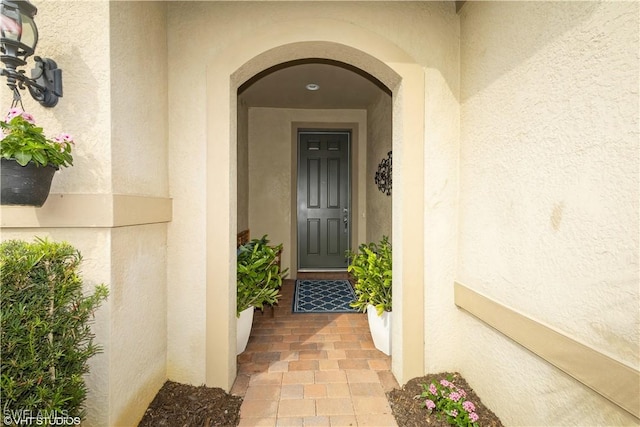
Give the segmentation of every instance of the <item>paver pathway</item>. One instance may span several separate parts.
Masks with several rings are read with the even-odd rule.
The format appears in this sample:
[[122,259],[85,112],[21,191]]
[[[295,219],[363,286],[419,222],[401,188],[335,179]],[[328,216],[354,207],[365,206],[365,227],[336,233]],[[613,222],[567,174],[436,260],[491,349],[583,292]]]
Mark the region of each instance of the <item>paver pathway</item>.
[[294,280],[286,280],[283,286],[283,297],[273,313],[268,308],[263,313],[256,311],[250,339],[245,352],[238,356],[238,376],[231,392],[244,397],[240,414],[240,426],[397,426],[384,392],[399,386],[390,370],[390,358],[374,348],[368,328],[366,315],[358,313],[322,314],[293,314],[291,309],[294,289]]

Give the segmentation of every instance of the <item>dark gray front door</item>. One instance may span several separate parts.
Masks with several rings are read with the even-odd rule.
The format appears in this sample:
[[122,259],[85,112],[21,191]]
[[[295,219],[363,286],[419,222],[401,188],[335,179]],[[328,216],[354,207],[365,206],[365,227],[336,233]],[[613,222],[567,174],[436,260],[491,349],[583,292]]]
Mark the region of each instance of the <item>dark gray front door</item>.
[[349,247],[350,225],[350,132],[344,131],[298,131],[298,175],[297,198],[298,270],[344,270],[349,263],[344,254]]

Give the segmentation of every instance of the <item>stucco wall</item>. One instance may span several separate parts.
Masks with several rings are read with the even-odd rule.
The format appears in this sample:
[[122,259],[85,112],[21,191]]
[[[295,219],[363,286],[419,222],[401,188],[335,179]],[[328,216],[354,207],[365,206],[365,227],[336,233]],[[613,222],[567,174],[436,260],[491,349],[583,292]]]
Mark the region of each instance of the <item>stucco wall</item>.
[[162,224],[118,228],[113,230],[111,249],[112,271],[110,300],[111,310],[111,350],[109,383],[110,391],[110,425],[135,425],[141,418],[145,410],[166,379],[166,258],[166,225]]
[[[168,111],[166,87],[167,78],[166,5],[162,2],[110,2],[110,13],[112,168],[113,173],[112,192],[118,194],[133,194],[149,196],[165,196],[169,195],[167,156],[167,133]],[[166,274],[167,227],[164,223],[116,228],[112,230],[111,249],[112,276],[111,281],[111,339],[113,351],[110,363],[119,369],[110,369],[110,425],[131,425],[138,422],[144,411],[166,379],[167,295]]]
[[[459,136],[460,122],[457,88],[446,85],[446,75],[435,69],[427,69],[425,75],[425,114],[428,118],[424,131],[424,204],[424,260],[421,266],[424,270],[424,294],[423,298],[424,322],[424,372],[439,372],[459,369],[455,359],[451,355],[459,352],[456,340],[461,331],[456,322],[458,314],[454,306],[452,286],[455,274],[458,224]],[[394,245],[394,260],[396,254]]]
[[[202,3],[190,4],[169,2],[167,6],[168,60],[168,88],[169,106],[186,105],[199,108],[170,108],[171,118],[169,122],[169,157],[170,193],[173,200],[174,221],[168,226],[168,254],[167,277],[168,281],[167,330],[167,374],[170,379],[193,384],[202,384],[205,377],[205,341],[206,318],[205,277],[206,273],[205,218],[205,192],[206,160],[204,154],[207,150],[205,143],[206,120],[203,64],[200,60],[192,62],[191,58],[201,58],[203,43],[193,43],[194,40],[219,40],[220,34],[218,38],[192,33],[212,26],[204,22],[193,26],[192,13],[198,16]],[[197,82],[198,69],[203,81]],[[173,141],[183,141],[179,145]]]
[[[639,363],[638,190],[638,11],[638,2],[595,3],[587,2],[467,2],[461,13],[461,105],[460,230],[457,278],[469,287],[638,370]],[[464,375],[507,425],[537,425],[551,422],[564,425],[610,425],[637,424],[637,420],[585,387],[473,319],[465,316],[460,324],[460,346],[470,351],[460,353],[459,364]]]
[[380,191],[375,182],[375,178],[380,162],[387,157],[388,152],[392,150],[392,100],[389,94],[381,92],[380,96],[375,103],[369,106],[367,110],[368,122],[367,130],[368,148],[366,152],[367,162],[365,180],[367,196],[366,215],[366,242],[379,242],[383,235],[392,238],[392,197]]
[[249,228],[249,151],[248,142],[248,107],[239,97],[237,123],[238,123],[237,154],[237,228],[238,232],[245,230]]
[[168,137],[167,132],[168,125],[167,62],[166,5],[162,2],[126,2],[110,2],[111,98],[111,129],[112,135],[111,154],[113,174],[112,187],[114,193],[165,196],[169,195],[167,156]]
[[249,113],[249,225],[253,238],[258,238],[266,234],[273,245],[283,243],[282,268],[290,268],[292,255],[291,220],[292,156],[293,148],[291,138],[291,120],[288,115],[288,111],[277,109],[250,108]]

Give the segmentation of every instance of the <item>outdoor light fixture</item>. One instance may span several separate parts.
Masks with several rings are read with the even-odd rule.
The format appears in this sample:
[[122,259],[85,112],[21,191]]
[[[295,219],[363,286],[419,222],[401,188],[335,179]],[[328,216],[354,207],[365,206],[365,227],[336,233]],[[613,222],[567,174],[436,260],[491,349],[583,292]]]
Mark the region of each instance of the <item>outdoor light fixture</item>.
[[46,107],[54,107],[62,95],[62,70],[58,69],[54,60],[34,56],[35,67],[31,72],[31,78],[25,76],[25,71],[17,69],[27,64],[25,59],[33,54],[38,40],[38,32],[33,18],[37,12],[37,8],[27,0],[0,0],[0,61],[5,64],[5,68],[0,69],[0,75],[7,76],[7,84],[13,92],[13,107],[22,102],[19,89],[28,89],[32,97]]

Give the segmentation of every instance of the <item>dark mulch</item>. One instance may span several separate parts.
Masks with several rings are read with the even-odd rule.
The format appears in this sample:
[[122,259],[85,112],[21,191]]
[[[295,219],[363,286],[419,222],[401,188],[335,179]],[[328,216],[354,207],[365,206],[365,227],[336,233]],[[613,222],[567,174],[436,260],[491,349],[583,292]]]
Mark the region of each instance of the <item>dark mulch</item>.
[[[150,405],[138,427],[155,427],[159,426],[178,427],[190,427],[237,426],[239,422],[239,415],[242,398],[231,395],[219,388],[198,387],[167,381]],[[412,379],[400,389],[394,389],[386,394],[399,427],[422,427],[427,426],[448,427],[446,420],[441,420],[434,414],[430,414],[415,397],[422,392],[421,383],[429,384],[434,380],[438,381],[450,375],[453,383],[467,392],[467,399],[474,403],[479,417],[478,425],[484,427],[502,427],[502,423],[491,410],[486,407],[465,380],[457,373],[440,373]]]
[[482,403],[480,399],[466,381],[459,373],[438,373],[412,379],[400,389],[395,389],[387,393],[387,397],[390,403],[394,416],[399,427],[422,427],[426,426],[443,427],[448,427],[450,426],[446,419],[439,419],[436,414],[430,414],[428,410],[422,407],[420,399],[416,399],[423,391],[421,384],[425,384],[429,385],[432,381],[438,381],[451,376],[453,383],[460,388],[464,389],[467,394],[467,399],[474,403],[476,407],[476,412],[479,417],[477,422],[480,427],[502,427],[502,423],[496,415]]
[[240,406],[242,402],[241,397],[231,395],[219,388],[199,387],[167,381],[160,390],[146,411],[138,427],[156,427],[160,426],[177,427],[201,427],[224,426],[238,426],[239,420]]

